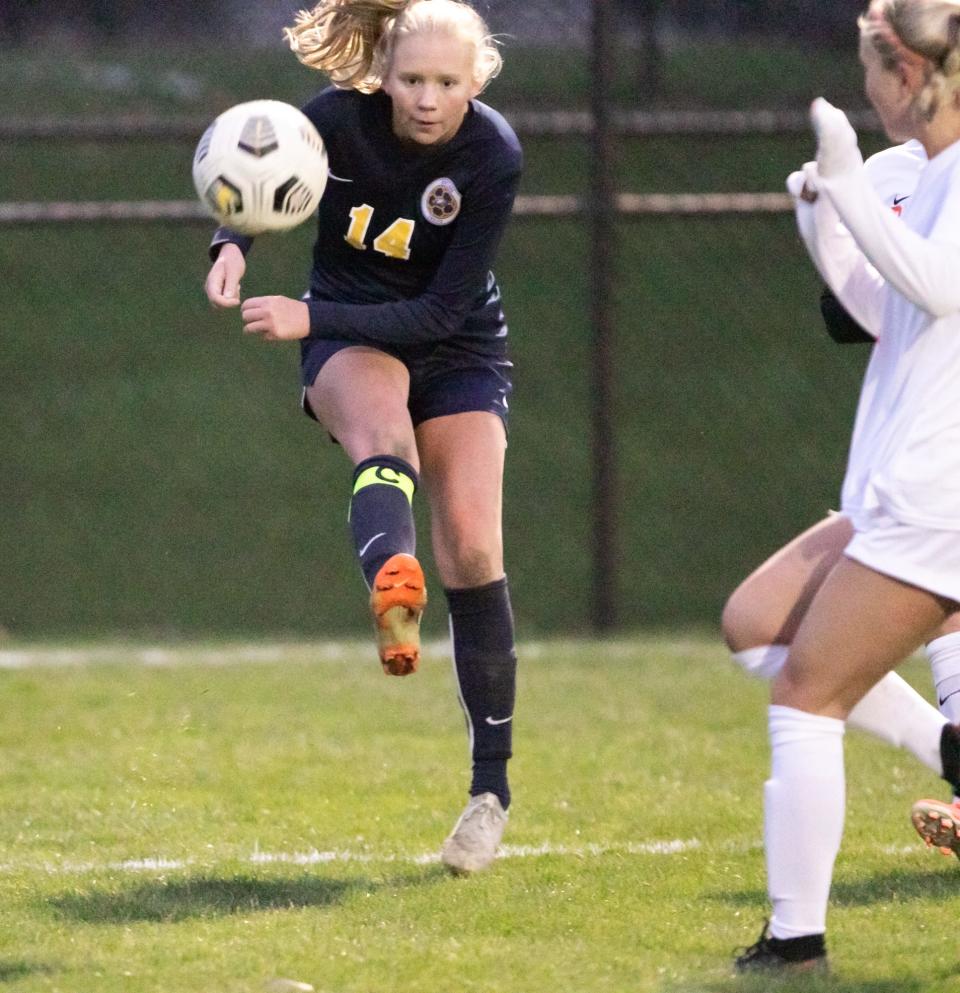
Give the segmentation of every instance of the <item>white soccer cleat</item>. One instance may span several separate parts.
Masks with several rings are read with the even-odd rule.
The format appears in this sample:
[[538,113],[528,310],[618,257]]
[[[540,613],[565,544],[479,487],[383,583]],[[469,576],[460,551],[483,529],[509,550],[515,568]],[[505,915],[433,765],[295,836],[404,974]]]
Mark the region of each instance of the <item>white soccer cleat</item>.
[[497,796],[489,791],[472,797],[442,847],[441,860],[454,874],[465,875],[484,870],[494,862],[508,817]]

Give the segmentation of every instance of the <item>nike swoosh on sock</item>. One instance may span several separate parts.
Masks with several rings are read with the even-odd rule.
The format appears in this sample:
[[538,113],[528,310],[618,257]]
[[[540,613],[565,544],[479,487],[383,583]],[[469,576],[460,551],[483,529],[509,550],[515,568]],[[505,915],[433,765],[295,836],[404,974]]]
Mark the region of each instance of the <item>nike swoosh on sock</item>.
[[380,538],[385,536],[387,532],[381,532],[370,539],[359,551],[359,556],[361,557],[365,554],[372,544]]

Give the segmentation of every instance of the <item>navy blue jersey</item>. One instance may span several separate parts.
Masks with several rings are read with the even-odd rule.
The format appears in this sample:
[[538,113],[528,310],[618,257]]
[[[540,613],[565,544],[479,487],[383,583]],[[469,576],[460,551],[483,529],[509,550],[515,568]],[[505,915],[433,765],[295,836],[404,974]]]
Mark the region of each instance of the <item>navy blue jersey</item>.
[[[382,92],[368,94],[331,88],[322,92],[303,108],[322,136],[329,156],[330,177],[318,210],[318,229],[310,281],[310,336],[399,345],[423,345],[450,339],[468,339],[469,347],[496,356],[504,353],[506,328],[491,264],[512,209],[522,166],[522,154],[517,137],[501,115],[476,99],[471,101],[461,127],[450,141],[434,148],[400,140],[392,131],[392,100]],[[221,228],[213,242],[233,241],[246,251],[250,240]]]

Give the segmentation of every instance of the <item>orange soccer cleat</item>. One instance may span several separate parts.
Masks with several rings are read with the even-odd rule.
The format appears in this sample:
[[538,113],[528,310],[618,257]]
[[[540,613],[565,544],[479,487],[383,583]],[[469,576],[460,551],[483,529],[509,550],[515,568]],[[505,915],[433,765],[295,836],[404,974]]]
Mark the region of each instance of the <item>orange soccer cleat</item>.
[[937,800],[925,799],[915,802],[911,812],[911,819],[917,832],[929,847],[935,847],[945,855],[955,854],[960,859],[960,803],[956,802],[950,804]]
[[379,655],[386,675],[403,676],[416,672],[420,654],[420,622],[427,598],[422,568],[414,556],[399,552],[387,560],[377,573],[371,590],[370,605],[374,620]]

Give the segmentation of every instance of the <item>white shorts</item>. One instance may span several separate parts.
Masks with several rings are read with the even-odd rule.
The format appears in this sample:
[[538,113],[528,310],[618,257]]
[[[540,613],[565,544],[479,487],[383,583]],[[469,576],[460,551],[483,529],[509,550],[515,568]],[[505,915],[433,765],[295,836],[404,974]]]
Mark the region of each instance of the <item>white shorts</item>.
[[866,521],[859,521],[863,528],[857,530],[844,550],[845,555],[876,571],[954,601],[960,602],[960,531],[935,530],[901,522],[883,513],[875,513]]

